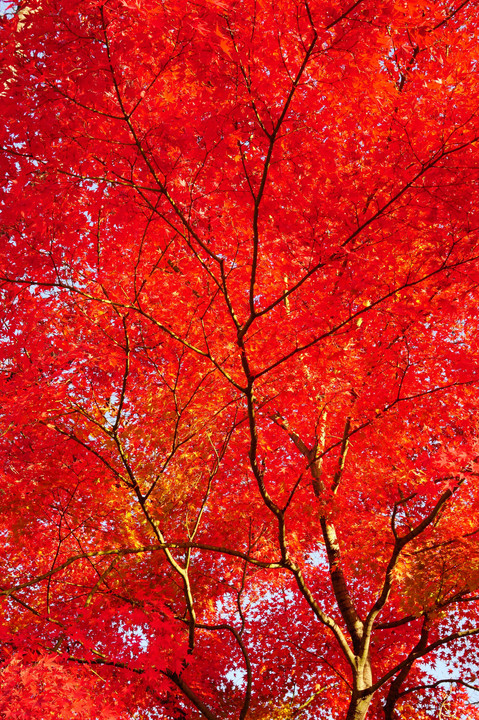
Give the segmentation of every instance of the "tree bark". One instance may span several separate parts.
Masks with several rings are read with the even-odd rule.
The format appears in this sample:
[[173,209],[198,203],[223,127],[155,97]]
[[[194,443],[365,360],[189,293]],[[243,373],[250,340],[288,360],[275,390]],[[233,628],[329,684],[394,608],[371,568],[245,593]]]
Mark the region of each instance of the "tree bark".
[[373,694],[362,696],[358,696],[355,691],[353,693],[345,720],[363,720],[366,718],[367,712],[373,696]]

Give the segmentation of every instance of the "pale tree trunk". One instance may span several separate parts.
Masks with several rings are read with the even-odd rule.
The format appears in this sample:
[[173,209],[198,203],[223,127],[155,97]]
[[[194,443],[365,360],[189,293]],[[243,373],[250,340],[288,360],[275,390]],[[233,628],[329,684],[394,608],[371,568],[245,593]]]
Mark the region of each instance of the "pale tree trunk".
[[356,697],[356,693],[353,693],[348,710],[345,720],[364,720],[366,717],[368,709],[372,699],[373,695],[368,695],[360,697]]
[[354,686],[350,702],[345,720],[363,720],[366,718],[368,709],[373,697],[374,693],[367,693],[367,690],[371,688],[372,684],[372,672],[369,657],[365,662],[361,662],[361,658],[357,658],[358,662],[358,666],[354,673]]

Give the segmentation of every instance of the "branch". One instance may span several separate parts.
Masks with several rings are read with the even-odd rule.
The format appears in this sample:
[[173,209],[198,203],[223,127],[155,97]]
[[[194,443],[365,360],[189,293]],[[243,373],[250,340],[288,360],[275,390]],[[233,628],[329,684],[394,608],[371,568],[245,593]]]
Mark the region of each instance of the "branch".
[[209,720],[220,720],[220,718],[214,714],[211,710],[180,676],[176,673],[168,670],[161,672],[172,681],[202,714]]
[[[339,609],[348,629],[356,653],[360,652],[363,627],[352,600],[341,565],[341,555],[339,543],[334,525],[323,516],[320,521],[323,537],[327,552],[331,582],[336,601]],[[287,432],[292,441],[308,461],[308,465],[311,471],[315,495],[319,497],[324,488],[321,478],[321,463],[322,455],[317,455],[317,444],[310,450],[299,436],[291,429],[287,421],[277,413],[271,418]],[[334,479],[333,488],[337,489],[340,479],[346,456],[351,418],[347,418],[342,444],[342,449],[339,461],[339,467]],[[300,586],[300,590],[304,593]]]
[[329,688],[334,686],[339,683],[331,683],[326,685],[313,693],[303,704],[293,710],[291,716],[293,718],[295,718],[313,702],[315,698]]
[[251,699],[252,683],[252,669],[248,653],[240,634],[235,628],[227,624],[210,625],[197,623],[197,627],[203,629],[213,631],[218,631],[225,630],[232,633],[237,643],[240,647],[245,662],[247,674],[247,686],[243,705],[239,716],[239,720],[244,720],[248,712]]
[[308,467],[311,471],[312,477],[313,487],[316,497],[319,497],[324,488],[321,481],[321,476],[322,454],[318,454],[318,442],[310,450],[304,442],[294,430],[290,427],[289,422],[278,413],[274,413],[271,418],[274,422],[286,432],[299,451],[308,461]]
[[457,684],[472,690],[479,692],[479,686],[468,683],[460,678],[451,678],[439,680],[433,683],[427,683],[415,686],[403,691],[399,693],[398,697],[402,697],[413,692],[416,692],[425,689],[431,689],[437,687],[442,684],[447,683],[452,683]]
[[412,530],[400,538],[397,534],[394,525],[395,512],[393,514],[391,524],[393,533],[395,537],[395,542],[393,551],[387,567],[381,591],[377,599],[371,608],[364,624],[364,644],[363,653],[365,657],[368,651],[373,627],[376,618],[387,603],[392,587],[394,576],[394,572],[401,553],[405,546],[421,534],[425,529],[431,525],[443,507],[463,481],[459,481],[458,485],[454,490],[449,488],[443,492],[430,513]]
[[125,364],[121,389],[119,395],[119,401],[117,413],[113,426],[112,433],[116,436],[121,417],[121,414],[125,400],[127,383],[130,369],[130,349],[129,336],[126,322],[127,318],[125,314],[122,318],[125,340]]
[[419,639],[413,649],[409,654],[404,665],[392,682],[387,695],[384,710],[385,720],[393,720],[394,712],[399,695],[399,690],[401,686],[406,679],[415,661],[416,654],[422,652],[426,646],[429,636],[428,619],[425,614]]
[[[170,670],[159,670],[159,672],[173,682],[201,713],[209,720],[221,720],[213,712],[178,674]],[[105,658],[100,658],[93,660],[87,660],[71,656],[67,660],[84,665],[99,665],[119,668],[124,669],[142,676],[146,670],[139,668],[132,668],[125,663],[109,660]]]
[[[404,290],[414,287],[422,283],[440,273],[466,265],[479,259],[479,254],[448,265],[444,262],[438,267],[417,280],[411,281],[407,281],[386,293],[376,300],[351,314],[345,319],[339,322],[328,330],[303,345],[298,346],[294,349],[264,369],[256,373],[255,378],[257,379],[274,369],[296,355],[302,353],[315,345],[321,341],[333,335],[363,315]],[[258,316],[263,313],[257,313]]]
[[352,5],[340,16],[329,24],[323,29],[328,30],[329,30],[348,16],[362,1],[363,0],[356,0],[356,2]]
[[469,4],[470,0],[464,0],[458,7],[439,23],[435,26],[434,26],[433,30],[436,30],[444,24],[445,24],[457,14],[462,9],[467,5]]
[[307,50],[300,67],[292,84],[291,88],[280,115],[269,138],[269,145],[266,157],[264,162],[262,175],[259,187],[255,197],[253,216],[253,253],[249,295],[250,317],[242,331],[244,335],[246,330],[256,316],[254,300],[259,248],[259,209],[265,188],[275,142],[281,127],[285,119],[299,83],[308,63],[317,41],[318,36],[316,31],[313,26],[313,38]]
[[101,551],[95,551],[83,553],[70,557],[66,561],[46,572],[24,582],[14,584],[8,588],[0,588],[0,596],[5,596],[7,597],[21,589],[34,585],[60,572],[73,563],[80,560],[94,557],[111,556],[123,556],[150,552],[154,552],[167,549],[186,549],[191,548],[213,552],[239,558],[254,566],[266,569],[279,569],[284,567],[282,561],[263,561],[253,558],[242,552],[223,547],[191,542],[163,542],[158,544],[136,548],[120,548]]
[[367,694],[374,693],[392,677],[406,666],[418,659],[427,655],[439,647],[464,638],[479,634],[479,627],[475,627],[464,631],[458,631],[436,641],[428,645],[421,651],[415,653],[411,653],[406,659],[397,665],[384,675],[375,683],[362,693]]
[[338,644],[354,673],[356,668],[355,661],[355,655],[351,650],[343,632],[337,623],[325,613],[324,613],[315,599],[306,583],[300,568],[297,564],[290,560],[284,566],[291,571],[295,577],[299,589],[301,593],[319,621],[329,629],[331,630],[337,640]]
[[339,458],[338,463],[338,467],[333,480],[332,490],[333,494],[336,494],[340,483],[342,474],[344,467],[349,444],[349,435],[351,424],[351,418],[347,417],[346,421],[341,445],[341,449]]

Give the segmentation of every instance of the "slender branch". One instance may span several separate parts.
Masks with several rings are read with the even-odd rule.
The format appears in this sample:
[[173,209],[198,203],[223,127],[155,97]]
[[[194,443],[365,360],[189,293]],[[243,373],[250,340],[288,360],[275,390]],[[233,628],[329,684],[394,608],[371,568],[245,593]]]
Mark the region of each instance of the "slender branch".
[[48,571],[23,582],[17,582],[7,588],[0,586],[0,596],[8,596],[19,590],[36,584],[65,569],[73,563],[77,561],[94,557],[109,556],[116,555],[120,556],[153,552],[169,549],[182,549],[193,548],[239,558],[252,565],[266,569],[280,569],[284,567],[282,561],[262,561],[249,556],[245,553],[224,547],[192,542],[164,542],[149,546],[145,546],[137,548],[120,548],[98,551],[86,552],[72,556],[62,563],[53,568]]
[[293,710],[292,714],[292,718],[295,718],[313,702],[316,698],[319,695],[329,688],[334,686],[339,683],[331,683],[326,685],[313,693],[307,700],[298,707]]
[[414,656],[410,655],[403,661],[398,664],[385,674],[369,688],[367,689],[367,693],[373,693],[381,687],[397,673],[412,662],[427,655],[439,647],[464,638],[479,634],[479,627],[475,627],[467,630],[456,632],[435,641],[426,646],[423,650],[416,652]]
[[[178,687],[183,694],[200,712],[208,720],[221,720],[204,702],[179,674],[168,669],[158,671],[166,677]],[[141,668],[131,668],[128,664],[108,659],[104,657],[99,657],[93,660],[80,658],[69,656],[68,661],[84,665],[99,665],[124,669],[139,675],[143,675],[146,671]]]
[[174,672],[167,670],[161,672],[172,681],[202,714],[209,720],[220,720],[220,718],[216,715],[213,712],[190,687],[181,676]]
[[288,569],[293,573],[298,587],[301,593],[319,621],[329,629],[334,635],[343,654],[354,672],[356,668],[355,656],[350,648],[347,640],[343,632],[338,624],[322,610],[313,595],[306,583],[300,567],[294,562],[289,560],[285,566]]
[[448,264],[442,263],[439,267],[416,280],[412,281],[408,280],[395,288],[389,291],[369,304],[352,313],[346,318],[335,325],[328,330],[304,344],[298,346],[275,362],[255,374],[255,380],[268,373],[294,356],[307,350],[327,338],[333,335],[363,315],[404,290],[414,287],[430,279],[436,275],[449,270],[457,268],[475,261],[479,259],[479,255],[475,255],[460,261]]
[[474,691],[479,692],[479,686],[469,683],[465,681],[461,678],[447,678],[449,679],[444,679],[431,683],[426,683],[409,688],[399,693],[398,696],[399,698],[422,690],[435,688],[442,684],[448,683],[455,684],[465,687]]
[[423,621],[419,638],[414,648],[409,654],[406,662],[391,683],[386,699],[384,710],[385,720],[393,720],[394,712],[399,695],[399,689],[406,679],[416,659],[416,654],[422,652],[426,646],[429,637],[428,618],[425,614]]
[[469,4],[470,0],[464,0],[455,10],[448,15],[440,22],[435,26],[434,26],[433,30],[437,30],[440,27],[445,24],[457,14],[462,9]]
[[387,603],[389,596],[391,592],[394,578],[394,572],[402,551],[406,546],[432,524],[444,506],[454,493],[463,481],[459,481],[455,489],[446,489],[441,495],[435,505],[426,517],[414,528],[405,535],[401,537],[397,535],[394,526],[394,514],[392,521],[392,527],[395,537],[395,543],[385,574],[382,587],[379,596],[371,608],[364,624],[364,637],[363,658],[369,651],[369,647],[374,623],[377,617]]
[[329,30],[330,29],[347,17],[359,4],[361,4],[362,0],[356,0],[345,12],[336,19],[330,23],[326,26],[325,25],[325,30]]
[[259,214],[260,206],[266,185],[269,169],[276,140],[281,127],[285,119],[299,83],[308,63],[317,41],[317,32],[313,29],[313,38],[307,51],[306,52],[301,65],[292,84],[291,88],[280,115],[269,138],[269,145],[263,167],[262,177],[255,198],[253,216],[253,253],[249,294],[250,319],[243,329],[243,334],[256,315],[255,308],[255,288],[258,263],[259,245]]
[[127,382],[130,368],[130,349],[129,336],[126,322],[128,317],[125,314],[122,318],[125,340],[125,366],[122,380],[122,384],[120,392],[118,408],[115,420],[113,426],[112,432],[116,435],[119,425],[122,411],[125,400]]
[[10,284],[62,289],[80,296],[87,300],[107,305],[117,310],[128,311],[133,311],[146,319],[171,338],[194,353],[210,361],[219,372],[224,376],[226,380],[238,390],[244,393],[245,388],[237,383],[231,376],[211,354],[209,350],[205,351],[197,347],[184,338],[182,338],[167,326],[163,324],[146,311],[139,305],[124,303],[93,295],[80,288],[61,281],[53,281],[49,282],[41,281],[31,278],[13,278],[6,276],[0,276],[0,282],[10,283]]
[[239,720],[244,720],[248,712],[251,699],[252,687],[252,669],[249,655],[240,633],[233,627],[227,624],[210,625],[197,623],[197,628],[213,631],[218,631],[225,630],[231,633],[234,637],[241,650],[245,663],[247,675],[247,683],[245,695],[241,711],[240,710]]
[[[327,552],[331,582],[336,601],[339,609],[348,629],[356,653],[360,653],[363,629],[361,621],[356,611],[341,565],[341,555],[339,543],[334,525],[324,517],[320,517],[321,529]],[[310,450],[299,435],[290,428],[288,421],[276,413],[273,417],[274,421],[287,432],[292,441],[307,460],[311,473],[315,495],[319,497],[324,489],[321,479],[321,462],[317,452],[317,444]],[[340,471],[336,471],[333,487],[337,489],[345,460],[351,419],[347,418],[342,444],[342,450],[339,462]]]
[[341,447],[340,455],[338,461],[338,467],[334,476],[332,488],[333,494],[336,494],[341,480],[342,474],[345,464],[349,443],[349,436],[351,424],[351,418],[347,417],[344,430]]

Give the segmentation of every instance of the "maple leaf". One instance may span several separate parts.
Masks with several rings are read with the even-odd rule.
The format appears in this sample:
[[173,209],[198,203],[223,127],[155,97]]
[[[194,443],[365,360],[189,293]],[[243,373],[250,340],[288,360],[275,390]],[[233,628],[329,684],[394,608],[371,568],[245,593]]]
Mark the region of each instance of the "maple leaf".
[[[29,0],[3,15],[1,41],[0,466],[1,556],[0,713],[7,717],[260,719],[298,716],[340,720],[423,718],[439,713],[478,719],[462,685],[478,652],[479,500],[477,469],[479,216],[477,39],[479,9],[471,3],[424,0],[346,3],[341,0],[252,2],[166,0],[162,3]],[[443,678],[431,678],[428,667],[446,655],[458,672],[445,702]]]

